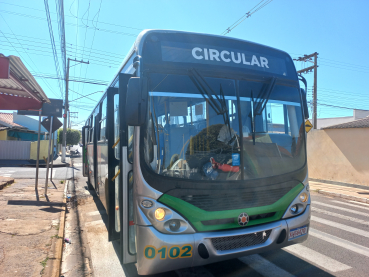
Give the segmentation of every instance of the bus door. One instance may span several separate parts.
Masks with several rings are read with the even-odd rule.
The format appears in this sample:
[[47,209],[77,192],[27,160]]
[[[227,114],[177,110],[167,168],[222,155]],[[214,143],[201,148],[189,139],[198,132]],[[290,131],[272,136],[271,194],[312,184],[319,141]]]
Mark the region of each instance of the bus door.
[[99,115],[98,113],[94,115],[94,120],[93,125],[94,123],[93,138],[93,166],[92,164],[93,172],[92,176],[93,182],[93,184],[97,195],[99,196],[99,192],[98,175],[98,159],[97,146],[99,119]]
[[82,129],[82,164],[83,162],[82,168],[82,172],[84,177],[87,177],[88,175],[88,166],[87,149],[88,137],[89,131],[89,127],[87,126],[83,126]]
[[116,118],[116,114],[119,113],[119,88],[109,87],[107,91],[107,96],[106,129],[108,168],[108,173],[107,184],[105,184],[106,192],[106,198],[108,218],[108,241],[120,240],[120,231],[119,206],[118,196],[119,190],[120,172],[119,168],[120,158],[116,151],[119,149],[120,138],[119,140],[119,116],[117,121]]
[[131,146],[133,141],[133,127],[127,126],[125,116],[126,97],[128,81],[134,75],[121,73],[119,76],[119,101],[119,113],[115,113],[115,122],[119,120],[119,130],[120,144],[118,149],[116,149],[117,153],[120,157],[120,163],[119,167],[120,171],[119,186],[120,190],[116,201],[119,201],[120,232],[121,260],[121,264],[126,264],[136,262],[135,232],[135,228],[133,216],[133,177],[132,168],[133,155]]

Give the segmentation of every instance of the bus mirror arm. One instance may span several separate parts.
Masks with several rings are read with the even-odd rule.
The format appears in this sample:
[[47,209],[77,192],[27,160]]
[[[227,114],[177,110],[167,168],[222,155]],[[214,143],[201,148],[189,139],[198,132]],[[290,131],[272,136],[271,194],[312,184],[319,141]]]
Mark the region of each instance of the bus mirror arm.
[[145,123],[146,119],[147,105],[148,101],[147,84],[147,78],[141,77],[133,77],[128,80],[126,102],[125,113],[127,125],[132,126],[141,126]]
[[308,119],[309,117],[309,113],[307,103],[307,99],[306,95],[307,89],[307,82],[305,78],[300,74],[298,76],[300,82],[301,80],[305,86],[305,90],[301,88],[300,89],[302,100],[304,112],[305,119]]

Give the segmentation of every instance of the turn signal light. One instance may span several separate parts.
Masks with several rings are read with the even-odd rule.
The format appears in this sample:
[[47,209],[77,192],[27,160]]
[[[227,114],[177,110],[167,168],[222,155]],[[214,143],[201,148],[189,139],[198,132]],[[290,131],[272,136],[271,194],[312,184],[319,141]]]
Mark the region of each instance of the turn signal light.
[[162,221],[165,217],[165,210],[161,208],[157,208],[155,211],[155,217],[158,221]]
[[299,198],[301,202],[306,202],[308,199],[308,195],[304,192],[300,194]]

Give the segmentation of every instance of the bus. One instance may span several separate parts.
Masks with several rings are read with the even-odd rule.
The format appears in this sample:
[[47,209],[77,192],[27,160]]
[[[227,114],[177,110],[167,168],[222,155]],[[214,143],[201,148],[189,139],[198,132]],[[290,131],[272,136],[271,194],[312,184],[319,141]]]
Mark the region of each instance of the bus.
[[305,120],[308,116],[306,94],[300,83],[293,61],[287,53],[270,47],[247,41],[228,37],[179,31],[157,30],[145,30],[140,33],[126,58],[83,127],[83,173],[103,204],[108,214],[107,227],[110,241],[119,240],[121,265],[135,263],[139,274],[146,275],[212,263],[281,248],[305,241],[308,236],[311,212],[307,162]]

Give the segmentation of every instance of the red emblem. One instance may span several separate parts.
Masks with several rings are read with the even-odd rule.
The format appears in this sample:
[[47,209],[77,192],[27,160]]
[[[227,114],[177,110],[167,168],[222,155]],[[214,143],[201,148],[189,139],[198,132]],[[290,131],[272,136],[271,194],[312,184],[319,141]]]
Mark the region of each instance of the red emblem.
[[249,221],[249,217],[247,213],[241,213],[238,218],[238,224],[241,226],[245,226],[247,225]]

